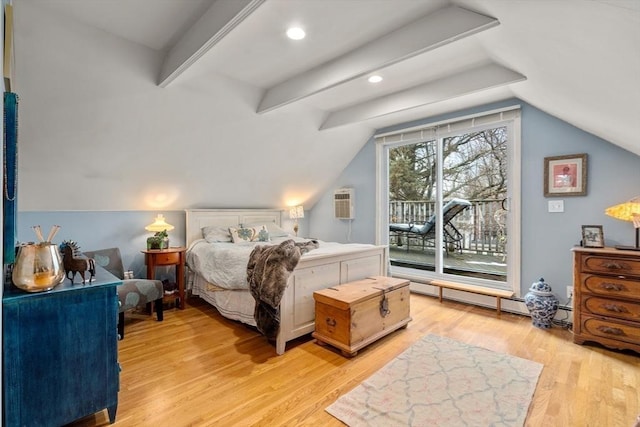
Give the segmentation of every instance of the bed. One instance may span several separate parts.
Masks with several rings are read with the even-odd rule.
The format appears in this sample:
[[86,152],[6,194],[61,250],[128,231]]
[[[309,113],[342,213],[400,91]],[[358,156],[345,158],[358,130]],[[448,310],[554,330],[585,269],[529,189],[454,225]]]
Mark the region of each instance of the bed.
[[[253,317],[255,304],[246,282],[246,258],[255,244],[275,244],[283,240],[292,239],[302,242],[308,240],[292,236],[281,227],[281,209],[188,209],[186,213],[187,275],[187,288],[193,295],[201,298],[214,306],[224,317],[242,322],[249,325],[257,326]],[[289,277],[280,305],[280,327],[276,340],[276,354],[283,354],[288,341],[313,332],[315,325],[315,307],[313,291],[372,276],[386,275],[388,264],[388,251],[386,246],[363,244],[343,244],[319,241],[319,247],[304,254]],[[244,243],[236,244],[216,238],[218,232],[240,226],[266,226],[270,233],[270,242]],[[239,254],[235,259],[226,252],[220,252],[221,247],[228,247]],[[244,281],[240,278],[243,262],[245,267]],[[226,266],[230,266],[231,273],[226,272]]]

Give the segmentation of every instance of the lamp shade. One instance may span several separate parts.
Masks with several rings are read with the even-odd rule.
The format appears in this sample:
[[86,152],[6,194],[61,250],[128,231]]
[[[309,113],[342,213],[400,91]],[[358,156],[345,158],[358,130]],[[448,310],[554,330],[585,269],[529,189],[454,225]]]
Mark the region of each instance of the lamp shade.
[[640,195],[626,202],[610,207],[605,210],[605,214],[617,219],[634,222],[633,223],[635,230],[635,246],[624,246],[620,245],[614,246],[618,249],[622,249],[640,251]]
[[173,230],[175,227],[172,225],[168,224],[165,220],[164,216],[162,214],[158,214],[155,219],[155,221],[151,224],[145,227],[146,231],[158,232],[166,230],[167,231]]
[[299,206],[294,206],[290,208],[289,215],[290,219],[295,219],[304,218],[304,209],[302,205],[297,205]]
[[626,221],[632,221],[635,228],[640,228],[640,196],[632,199],[626,202],[610,207],[605,210],[605,214],[606,214],[614,218]]

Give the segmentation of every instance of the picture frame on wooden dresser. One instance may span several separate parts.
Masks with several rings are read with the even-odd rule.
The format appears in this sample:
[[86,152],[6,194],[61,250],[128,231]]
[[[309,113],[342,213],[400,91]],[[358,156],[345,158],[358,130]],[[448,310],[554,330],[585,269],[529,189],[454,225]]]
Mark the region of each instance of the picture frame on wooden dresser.
[[604,248],[604,240],[603,225],[582,225],[582,246],[588,248]]

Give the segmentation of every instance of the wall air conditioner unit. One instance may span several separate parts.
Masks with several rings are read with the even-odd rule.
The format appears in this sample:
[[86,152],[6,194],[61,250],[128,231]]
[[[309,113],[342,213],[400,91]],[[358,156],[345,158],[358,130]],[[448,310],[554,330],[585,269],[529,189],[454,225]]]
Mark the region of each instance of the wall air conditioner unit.
[[334,195],[334,214],[336,219],[354,219],[354,189],[350,188],[343,188],[335,190]]

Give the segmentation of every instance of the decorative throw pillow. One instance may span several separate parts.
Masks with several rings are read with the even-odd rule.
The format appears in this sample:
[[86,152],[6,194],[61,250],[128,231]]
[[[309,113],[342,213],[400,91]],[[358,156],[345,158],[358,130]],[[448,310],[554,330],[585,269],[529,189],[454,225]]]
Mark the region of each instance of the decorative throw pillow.
[[250,242],[254,241],[257,237],[257,233],[255,228],[230,227],[229,230],[233,243]]
[[247,242],[251,242],[256,241],[265,242],[270,241],[268,229],[265,225],[258,225],[260,226],[248,227],[230,227],[229,230],[233,243]]
[[266,226],[265,225],[261,225],[261,226],[255,228],[257,231],[257,236],[256,240],[262,242],[266,242],[270,241],[270,237],[269,232]]
[[217,242],[231,242],[232,240],[229,230],[231,228],[228,226],[208,226],[202,228],[202,233],[205,240],[210,243]]
[[267,230],[270,238],[281,237],[288,237],[291,233],[288,232],[279,227],[278,225],[273,222],[267,222],[266,224],[256,223],[244,224],[245,227],[254,227],[259,229],[264,226]]

